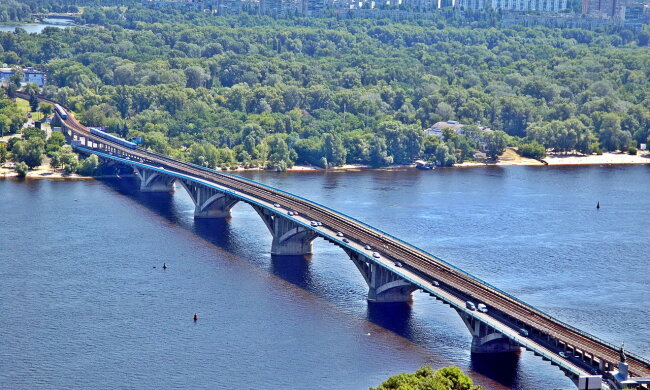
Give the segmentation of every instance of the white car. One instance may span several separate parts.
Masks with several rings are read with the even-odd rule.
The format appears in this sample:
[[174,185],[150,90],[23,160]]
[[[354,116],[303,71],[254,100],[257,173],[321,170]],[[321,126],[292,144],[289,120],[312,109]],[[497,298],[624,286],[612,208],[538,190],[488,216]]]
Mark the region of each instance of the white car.
[[293,216],[294,214],[294,212],[293,211],[289,211],[286,213],[290,216]]
[[399,268],[403,267],[402,263],[400,262],[396,262],[393,264],[397,267],[401,267]]
[[381,257],[379,253],[377,252],[373,252],[373,257],[378,258],[380,258]]
[[317,227],[318,225],[317,221],[310,221],[310,225],[313,227]]
[[338,232],[335,234],[339,237],[343,237],[344,236],[342,232]]
[[274,203],[273,206],[277,208],[281,207],[280,206],[280,204],[278,203]]
[[372,249],[370,245],[366,245],[363,247],[367,250],[371,250]]
[[480,302],[477,306],[477,309],[479,312],[486,313],[488,312],[487,306],[485,304],[481,303]]

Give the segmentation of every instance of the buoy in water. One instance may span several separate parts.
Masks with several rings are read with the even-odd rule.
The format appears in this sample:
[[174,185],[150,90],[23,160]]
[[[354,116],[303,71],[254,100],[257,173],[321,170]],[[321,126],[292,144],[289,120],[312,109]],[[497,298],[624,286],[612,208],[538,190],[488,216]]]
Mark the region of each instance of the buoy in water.
[[196,322],[198,319],[198,314],[196,313],[194,313],[193,320]]
[[598,200],[596,208],[599,209],[600,209],[600,205]]
[[166,263],[164,263],[162,268],[165,269],[169,268],[168,267],[167,268]]

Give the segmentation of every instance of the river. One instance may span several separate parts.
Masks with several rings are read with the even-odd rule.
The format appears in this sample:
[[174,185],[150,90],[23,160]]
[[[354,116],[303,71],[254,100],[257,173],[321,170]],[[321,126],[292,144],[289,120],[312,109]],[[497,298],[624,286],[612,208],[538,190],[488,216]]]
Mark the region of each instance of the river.
[[[138,193],[128,180],[92,181],[0,180],[0,332],[0,384],[11,389],[95,388],[296,389],[368,389],[394,373],[413,371],[425,363],[437,367],[456,364],[487,389],[571,389],[574,385],[555,368],[526,351],[510,359],[470,356],[470,336],[455,311],[424,294],[415,292],[413,304],[366,304],[366,283],[340,248],[316,239],[311,258],[270,258],[271,236],[255,212],[246,204],[237,204],[229,221],[193,221],[193,203],[180,186],[174,195]],[[343,172],[245,173],[248,177],[304,196],[360,219],[435,254],[570,324],[650,358],[650,293],[649,238],[650,166],[614,166],[610,167],[494,167],[490,168]]]
[[69,19],[57,18],[45,18],[42,23],[26,24],[4,25],[0,25],[0,32],[14,32],[17,27],[24,29],[28,33],[40,33],[47,27],[52,27],[61,28],[75,25],[73,21]]

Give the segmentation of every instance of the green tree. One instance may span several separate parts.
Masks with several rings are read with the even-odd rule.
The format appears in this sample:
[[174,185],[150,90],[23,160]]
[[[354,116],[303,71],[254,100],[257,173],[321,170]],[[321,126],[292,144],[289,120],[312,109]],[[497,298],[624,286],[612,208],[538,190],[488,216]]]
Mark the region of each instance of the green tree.
[[536,159],[541,159],[546,157],[546,150],[544,146],[535,141],[530,143],[526,143],[521,145],[518,150],[519,154],[525,157]]
[[38,137],[33,137],[29,139],[18,141],[13,145],[12,152],[16,161],[23,162],[30,168],[33,168],[41,165],[44,151],[45,151],[45,144],[42,138]]
[[15,166],[15,169],[18,175],[18,177],[24,178],[27,174],[29,169],[29,167],[26,163],[21,161],[22,162],[17,162]]
[[76,172],[78,168],[79,164],[78,157],[76,153],[72,149],[69,145],[64,145],[58,153],[60,162],[63,167],[65,174],[71,174]]
[[335,134],[328,133],[323,136],[323,140],[324,156],[330,166],[339,166],[345,164],[347,152],[340,137]]
[[99,160],[97,156],[93,154],[86,158],[81,161],[78,167],[78,171],[81,175],[88,176],[93,176],[98,171],[99,167]]
[[481,386],[474,386],[472,379],[456,367],[445,367],[438,370],[434,370],[429,366],[425,366],[410,374],[402,373],[391,377],[376,388],[371,388],[371,390],[482,390]]
[[486,146],[486,153],[491,159],[496,160],[496,158],[504,152],[507,145],[506,140],[506,136],[505,132],[501,131],[486,130],[483,134],[483,140]]

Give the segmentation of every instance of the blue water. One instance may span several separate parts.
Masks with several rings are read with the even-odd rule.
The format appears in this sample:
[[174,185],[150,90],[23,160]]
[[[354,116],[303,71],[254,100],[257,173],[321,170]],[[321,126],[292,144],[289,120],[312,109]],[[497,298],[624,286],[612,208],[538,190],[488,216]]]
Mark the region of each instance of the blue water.
[[52,27],[61,28],[66,27],[74,25],[73,24],[72,20],[67,19],[53,18],[45,18],[43,23],[26,24],[6,25],[0,25],[0,32],[15,32],[16,27],[19,27],[23,29],[28,33],[40,33],[47,27]]
[[[365,300],[366,287],[362,277],[340,249],[321,240],[315,242],[314,255],[306,259],[270,258],[270,235],[256,213],[246,204],[235,205],[232,218],[225,221],[194,221],[191,200],[180,186],[175,194],[140,194],[128,180],[104,182],[90,181],[0,180],[0,388],[16,389],[103,388],[150,389],[166,388],[237,389],[365,389],[398,372],[411,371],[424,364],[459,366],[487,389],[545,389],[574,387],[559,371],[526,351],[511,359],[472,358],[469,352],[470,336],[456,312],[417,292],[412,304],[368,305]],[[303,195],[361,219],[429,251],[553,315],[616,344],[624,340],[627,349],[650,358],[650,298],[650,223],[646,217],[650,198],[650,166],[562,168],[532,167],[307,173],[249,173],[245,176]],[[196,311],[200,320],[191,321]]]

